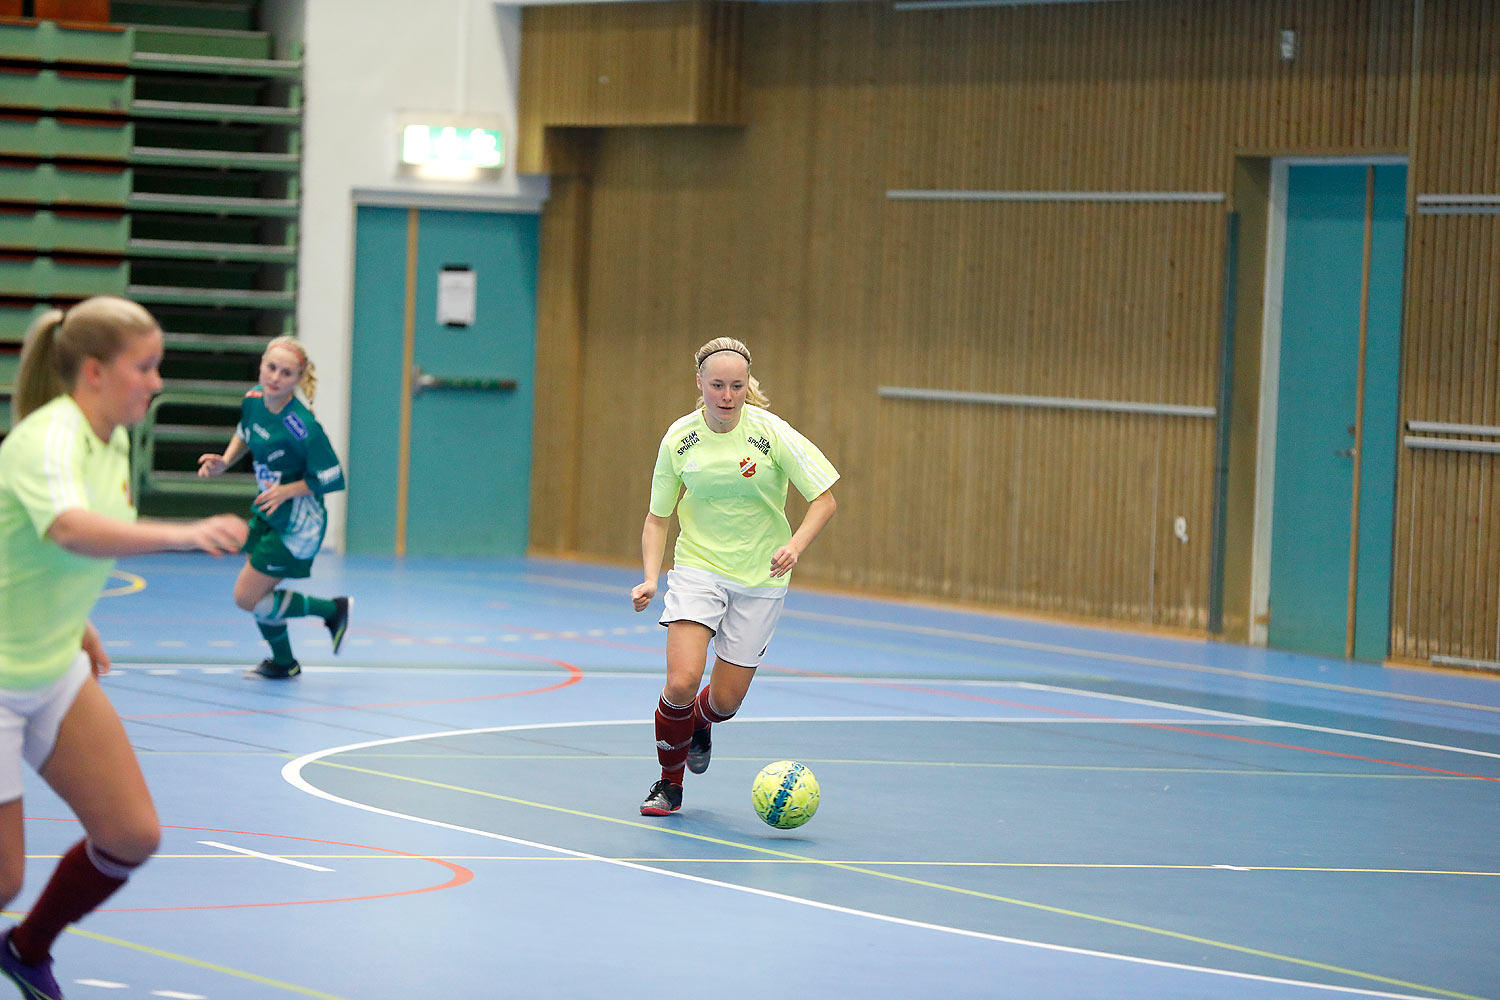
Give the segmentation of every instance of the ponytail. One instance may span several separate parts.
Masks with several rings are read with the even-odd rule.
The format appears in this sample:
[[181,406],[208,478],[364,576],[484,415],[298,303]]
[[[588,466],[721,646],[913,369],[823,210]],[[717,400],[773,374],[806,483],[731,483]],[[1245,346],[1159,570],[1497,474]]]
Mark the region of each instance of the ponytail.
[[126,348],[128,338],[159,330],[158,324],[147,310],[135,302],[115,296],[93,296],[65,310],[49,309],[33,322],[24,337],[13,404],[14,419],[18,421],[58,396],[72,391],[85,359],[92,358],[104,363],[110,362]]
[[61,309],[49,309],[34,321],[24,336],[12,405],[13,422],[18,422],[47,402],[68,391],[69,385],[62,377],[57,356],[57,335],[67,314]]

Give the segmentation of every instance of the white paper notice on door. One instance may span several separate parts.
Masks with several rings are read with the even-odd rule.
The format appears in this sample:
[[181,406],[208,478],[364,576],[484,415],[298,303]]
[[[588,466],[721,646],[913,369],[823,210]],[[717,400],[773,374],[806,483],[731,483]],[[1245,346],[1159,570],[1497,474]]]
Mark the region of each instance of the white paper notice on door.
[[440,272],[437,301],[437,323],[449,327],[468,327],[474,323],[476,308],[476,276],[474,270],[466,265],[445,265]]

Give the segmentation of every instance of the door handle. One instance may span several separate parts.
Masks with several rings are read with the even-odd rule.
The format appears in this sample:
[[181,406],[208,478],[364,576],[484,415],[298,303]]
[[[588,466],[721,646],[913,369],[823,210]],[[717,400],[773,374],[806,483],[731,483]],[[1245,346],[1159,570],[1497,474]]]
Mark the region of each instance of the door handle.
[[412,371],[411,394],[414,398],[427,391],[436,390],[502,391],[514,391],[518,386],[516,379],[472,377],[443,377],[425,373],[419,365],[414,365]]
[[1352,447],[1345,449],[1340,449],[1335,451],[1335,455],[1339,457],[1351,458],[1355,457],[1356,449]]

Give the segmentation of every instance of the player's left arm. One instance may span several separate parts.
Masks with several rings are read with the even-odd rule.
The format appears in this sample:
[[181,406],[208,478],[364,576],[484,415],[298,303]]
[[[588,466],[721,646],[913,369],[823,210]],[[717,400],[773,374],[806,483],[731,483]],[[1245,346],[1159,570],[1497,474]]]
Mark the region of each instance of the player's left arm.
[[820,494],[811,501],[799,526],[787,544],[777,549],[772,557],[770,574],[773,578],[783,576],[797,564],[803,551],[815,539],[837,510],[837,503],[830,489]]
[[111,660],[104,648],[102,639],[92,621],[86,621],[84,633],[81,642],[81,650],[87,654],[93,675],[97,677],[109,672],[112,664]]
[[345,489],[346,483],[338,458],[320,425],[314,421],[309,429],[304,477],[312,494],[320,496]]
[[313,491],[306,480],[298,480],[293,482],[276,484],[259,493],[252,504],[269,518],[281,505],[298,497],[312,495]]
[[770,574],[773,578],[784,576],[796,565],[803,551],[813,541],[836,512],[837,504],[831,492],[839,477],[838,471],[816,445],[789,424],[782,421],[775,424],[776,432],[770,456],[785,473],[788,479],[810,503],[800,524],[788,542],[773,553]]

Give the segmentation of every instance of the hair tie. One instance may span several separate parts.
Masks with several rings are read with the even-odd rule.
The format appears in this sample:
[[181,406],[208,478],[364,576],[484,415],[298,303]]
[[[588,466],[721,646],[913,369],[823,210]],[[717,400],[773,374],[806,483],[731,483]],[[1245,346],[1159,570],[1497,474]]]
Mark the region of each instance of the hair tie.
[[273,339],[267,346],[267,350],[277,347],[286,347],[292,349],[301,359],[302,366],[306,368],[309,360],[307,352],[296,339],[284,336]]
[[724,352],[735,353],[746,361],[747,367],[752,364],[751,360],[748,355],[736,348],[730,347],[726,347],[714,351],[705,356],[699,363],[699,369],[711,357],[715,354]]

